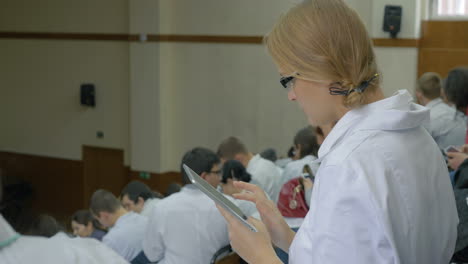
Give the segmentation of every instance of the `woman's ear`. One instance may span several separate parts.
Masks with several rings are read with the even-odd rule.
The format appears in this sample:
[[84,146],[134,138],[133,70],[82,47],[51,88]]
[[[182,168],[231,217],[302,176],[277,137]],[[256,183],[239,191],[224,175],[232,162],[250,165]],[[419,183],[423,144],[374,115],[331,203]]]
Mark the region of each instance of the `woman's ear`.
[[205,180],[207,180],[208,173],[204,172],[203,171],[200,175],[201,178]]

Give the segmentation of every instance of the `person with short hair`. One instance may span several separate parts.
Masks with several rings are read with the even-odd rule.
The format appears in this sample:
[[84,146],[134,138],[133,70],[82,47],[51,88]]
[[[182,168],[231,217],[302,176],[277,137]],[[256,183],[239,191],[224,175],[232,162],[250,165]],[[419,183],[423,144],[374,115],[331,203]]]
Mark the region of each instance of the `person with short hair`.
[[106,234],[106,231],[101,228],[97,220],[94,218],[89,210],[79,210],[73,214],[71,218],[71,225],[74,236],[85,237],[90,237],[102,241],[103,236]]
[[218,148],[217,154],[223,161],[230,160],[236,160],[242,163],[242,164],[252,176],[252,183],[261,187],[268,195],[272,200],[276,202],[278,198],[281,185],[281,175],[276,165],[270,161],[262,158],[259,154],[255,155],[249,151],[243,142],[238,137],[229,137],[221,142]]
[[106,190],[100,189],[93,193],[90,204],[90,211],[93,215],[100,223],[103,226],[109,229],[108,233],[103,237],[102,242],[106,245],[111,248],[125,259],[129,261],[133,260],[142,249],[142,241],[145,235],[148,224],[148,219],[145,217],[133,212],[129,212],[123,208],[119,200],[110,192]]
[[[71,238],[61,232],[50,238],[35,236],[21,235],[15,231],[0,213],[0,263],[5,264],[25,264],[36,263],[59,264],[67,263],[84,264],[100,264],[105,263],[122,264],[129,263],[111,249],[94,239],[88,238]],[[0,171],[0,203],[2,200],[3,188],[1,170]]]
[[180,192],[180,191],[182,188],[182,186],[178,183],[174,182],[170,184],[169,185],[166,190],[165,195],[165,197],[167,197],[175,193]]
[[42,215],[37,216],[32,223],[32,225],[27,233],[28,235],[37,236],[41,236],[49,238],[54,236],[55,235],[60,232],[64,232],[65,230],[63,226],[59,224],[55,218],[49,215],[45,214],[40,214]]
[[161,199],[155,197],[154,193],[149,186],[140,181],[135,180],[127,184],[123,189],[120,196],[123,207],[128,211],[132,211],[147,217],[151,216],[151,212],[156,205]]
[[132,263],[145,263],[156,262],[160,264],[174,264],[187,263],[202,264],[209,263],[216,251],[229,244],[227,229],[225,221],[216,208],[213,201],[195,186],[191,182],[182,167],[184,163],[198,174],[203,179],[215,188],[219,185],[221,178],[221,166],[220,159],[209,149],[197,147],[185,153],[181,163],[181,172],[185,186],[180,191],[169,196],[161,201],[152,213],[149,226],[143,241],[143,250]]
[[466,119],[463,113],[445,103],[441,98],[442,82],[439,74],[432,72],[427,72],[422,75],[418,81],[417,87],[415,93],[418,103],[430,109],[430,123],[427,127],[429,132],[439,146],[439,148],[443,150],[449,146],[459,146],[464,143],[467,129]]

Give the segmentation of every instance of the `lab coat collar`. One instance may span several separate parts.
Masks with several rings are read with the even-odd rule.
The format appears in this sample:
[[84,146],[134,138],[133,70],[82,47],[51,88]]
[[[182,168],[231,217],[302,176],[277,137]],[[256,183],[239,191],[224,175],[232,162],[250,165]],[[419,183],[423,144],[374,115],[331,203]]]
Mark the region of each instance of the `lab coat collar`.
[[431,100],[428,104],[427,102],[426,107],[430,109],[435,106],[441,103],[443,103],[442,99],[441,98],[437,98],[433,100]]
[[359,108],[348,111],[338,122],[326,138],[319,150],[318,156],[320,162],[332,150],[334,146],[347,136],[351,136],[355,131],[370,130],[382,130],[393,131],[409,129],[424,125],[429,121],[429,109],[413,103],[410,94],[405,90],[400,90],[394,95],[390,97],[364,106]]
[[19,234],[14,231],[14,230],[9,224],[3,217],[0,213],[0,248],[8,245],[12,243],[18,238],[19,238]]

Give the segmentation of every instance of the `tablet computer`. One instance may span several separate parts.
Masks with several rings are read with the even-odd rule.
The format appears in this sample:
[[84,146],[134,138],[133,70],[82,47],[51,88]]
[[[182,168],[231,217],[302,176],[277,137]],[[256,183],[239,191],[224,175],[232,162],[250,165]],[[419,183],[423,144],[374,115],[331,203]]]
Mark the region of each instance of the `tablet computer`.
[[207,182],[203,179],[195,172],[185,164],[183,164],[183,168],[191,182],[194,185],[198,188],[216,203],[221,206],[225,209],[240,221],[253,232],[257,232],[257,229],[247,221],[247,217],[240,208],[228,199]]

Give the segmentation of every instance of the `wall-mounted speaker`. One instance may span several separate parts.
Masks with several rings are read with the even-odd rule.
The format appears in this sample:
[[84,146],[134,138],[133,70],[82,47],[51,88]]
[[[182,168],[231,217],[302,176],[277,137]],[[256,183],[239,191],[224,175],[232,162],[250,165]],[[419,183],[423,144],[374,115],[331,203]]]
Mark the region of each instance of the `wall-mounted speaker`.
[[398,32],[399,33],[400,32],[402,15],[402,6],[386,5],[385,8],[384,15],[383,30],[386,32],[390,32],[390,34],[392,38],[396,38]]
[[95,88],[94,84],[82,84],[80,87],[80,101],[81,105],[93,107],[95,107],[96,103],[95,98]]

